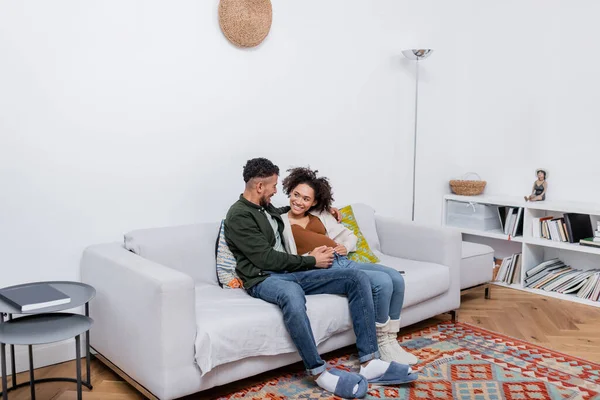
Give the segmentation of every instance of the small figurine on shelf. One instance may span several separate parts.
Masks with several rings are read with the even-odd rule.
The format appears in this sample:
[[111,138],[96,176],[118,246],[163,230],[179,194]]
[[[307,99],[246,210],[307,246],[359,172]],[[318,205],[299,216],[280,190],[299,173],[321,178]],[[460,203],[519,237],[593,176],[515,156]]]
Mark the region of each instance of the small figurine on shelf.
[[524,196],[525,201],[541,201],[545,200],[548,186],[546,179],[547,178],[547,174],[546,170],[542,169],[536,169],[537,180],[533,184],[532,194],[529,196]]

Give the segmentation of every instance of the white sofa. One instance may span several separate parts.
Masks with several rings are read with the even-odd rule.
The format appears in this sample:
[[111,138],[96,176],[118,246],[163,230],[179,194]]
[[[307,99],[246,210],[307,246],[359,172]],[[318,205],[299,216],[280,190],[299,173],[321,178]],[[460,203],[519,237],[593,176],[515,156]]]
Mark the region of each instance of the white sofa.
[[[275,306],[251,297],[241,289],[223,289],[218,285],[215,269],[215,247],[219,226],[218,222],[202,224],[140,230],[125,234],[125,244],[114,243],[93,245],[85,249],[81,262],[82,281],[95,287],[98,295],[90,304],[90,315],[95,321],[91,333],[91,345],[104,361],[108,360],[144,389],[159,399],[173,399],[238,380],[299,361],[299,357],[283,324],[280,311]],[[406,292],[402,316],[402,327],[436,315],[458,309],[460,301],[461,234],[438,227],[428,227],[380,216],[368,206],[357,204],[353,208],[360,227],[371,247],[385,265],[405,271]],[[319,350],[323,353],[355,343],[346,298],[334,295],[308,296],[307,308]]]

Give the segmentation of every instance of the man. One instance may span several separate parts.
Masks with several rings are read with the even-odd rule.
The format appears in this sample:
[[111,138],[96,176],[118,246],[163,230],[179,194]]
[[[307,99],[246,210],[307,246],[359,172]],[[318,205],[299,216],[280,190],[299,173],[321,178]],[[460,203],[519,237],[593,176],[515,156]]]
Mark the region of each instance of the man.
[[[286,252],[282,240],[284,225],[280,215],[288,211],[290,207],[276,208],[269,201],[276,194],[279,168],[267,159],[257,158],[247,161],[242,175],[247,186],[238,201],[231,206],[225,220],[225,238],[237,262],[236,271],[242,280],[244,288],[252,296],[277,305],[281,308],[285,325],[305,365],[308,374],[314,377],[320,387],[341,397],[348,398],[364,397],[368,388],[367,382],[375,382],[383,384],[396,384],[415,380],[416,376],[408,366],[379,360],[377,344],[371,287],[366,274],[359,270],[329,270],[334,255],[333,249],[323,246],[314,250],[307,256],[290,255]],[[318,352],[306,310],[306,295],[323,293],[347,295],[361,364],[360,375],[334,369],[328,371]]]

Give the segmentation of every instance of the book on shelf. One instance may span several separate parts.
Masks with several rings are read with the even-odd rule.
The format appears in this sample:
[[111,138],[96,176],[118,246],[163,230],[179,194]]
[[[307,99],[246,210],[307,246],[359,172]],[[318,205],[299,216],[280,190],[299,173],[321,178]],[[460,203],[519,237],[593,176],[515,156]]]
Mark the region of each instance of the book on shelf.
[[535,274],[531,276],[526,278],[525,281],[526,286],[534,285],[544,279],[550,274],[554,272],[564,270],[568,268],[562,261],[556,263],[546,267]]
[[557,289],[566,283],[571,281],[574,278],[579,275],[579,270],[571,269],[557,276],[552,280],[544,285],[543,285],[542,289],[546,291],[557,291]]
[[[547,217],[538,218],[534,219],[534,227],[534,231],[539,231],[539,237],[542,238],[546,239],[550,239],[548,224],[548,221],[553,219],[555,217],[551,216],[547,216]],[[536,228],[535,224],[538,224]]]
[[521,272],[522,266],[522,257],[521,253],[517,253],[503,259],[501,264],[497,275],[494,281],[503,282],[509,284],[520,283]]
[[[562,217],[548,216],[532,219],[532,236],[535,238],[542,238],[558,242],[579,243],[581,239],[587,238],[595,236],[592,226],[590,216],[585,214],[569,213],[565,213]],[[600,238],[600,232],[598,237]]]
[[13,287],[0,290],[0,296],[2,299],[23,312],[33,311],[38,309],[50,307],[69,303],[71,298],[59,290],[53,287],[49,284],[43,284],[41,285]]
[[571,241],[568,230],[566,224],[564,220],[564,218],[562,218],[562,227],[565,233],[566,238],[566,242],[571,242]]
[[551,284],[564,275],[568,274],[573,270],[569,266],[565,266],[567,267],[553,271],[546,276],[542,279],[537,282],[532,284],[530,287],[538,289],[543,289]]
[[516,216],[516,220],[512,228],[512,236],[515,237],[523,234],[523,208],[519,206]]
[[505,235],[515,236],[522,235],[523,231],[523,207],[498,207],[499,218],[502,224],[502,228]]
[[569,235],[570,243],[578,243],[582,239],[591,237],[594,235],[590,216],[586,214],[570,213],[565,213],[564,218]]
[[595,301],[599,300],[598,292],[600,289],[597,289],[598,285],[600,285],[600,272],[596,272],[588,278],[585,285],[581,288],[577,294],[578,297]]
[[558,272],[563,271],[569,268],[565,263],[560,260],[546,265],[535,273],[525,278],[525,286],[534,286],[540,282],[545,279],[551,274]]
[[559,263],[563,263],[557,258],[555,258],[541,263],[537,266],[526,272],[526,277],[530,277],[530,276],[534,275],[542,270],[547,267],[555,265]]
[[529,288],[564,294],[575,295],[580,298],[589,300],[598,301],[600,297],[600,273],[597,269],[589,270],[580,270],[567,265],[559,259],[552,259],[541,263],[526,273],[525,286]]
[[595,270],[591,270],[589,271],[582,271],[578,276],[574,277],[571,281],[567,282],[555,290],[560,293],[566,294],[579,291],[584,284],[585,286],[587,279],[595,273]]
[[562,290],[560,293],[565,294],[570,294],[576,292],[578,292],[581,288],[582,286],[586,284],[588,276],[584,279],[582,279],[575,284],[568,288]]
[[550,236],[551,240],[556,241],[562,241],[559,230],[558,229],[558,221],[557,219],[553,219],[549,221],[548,220],[548,224],[550,232]]
[[595,287],[593,293],[592,291],[591,299],[595,301],[599,301],[600,299],[600,278],[596,280],[596,282]]
[[589,238],[581,239],[579,243],[580,243],[580,245],[592,247],[600,248],[600,241],[597,241],[592,237]]

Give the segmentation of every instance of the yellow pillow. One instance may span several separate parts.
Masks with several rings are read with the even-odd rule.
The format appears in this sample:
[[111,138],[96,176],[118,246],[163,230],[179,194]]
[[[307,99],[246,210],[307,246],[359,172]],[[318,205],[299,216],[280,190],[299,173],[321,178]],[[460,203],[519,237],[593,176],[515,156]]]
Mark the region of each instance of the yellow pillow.
[[365,263],[378,263],[380,260],[371,250],[366,240],[360,230],[355,217],[351,206],[347,206],[340,209],[343,217],[341,223],[347,228],[353,232],[358,239],[357,244],[357,248],[355,251],[348,254],[348,258],[356,262]]

